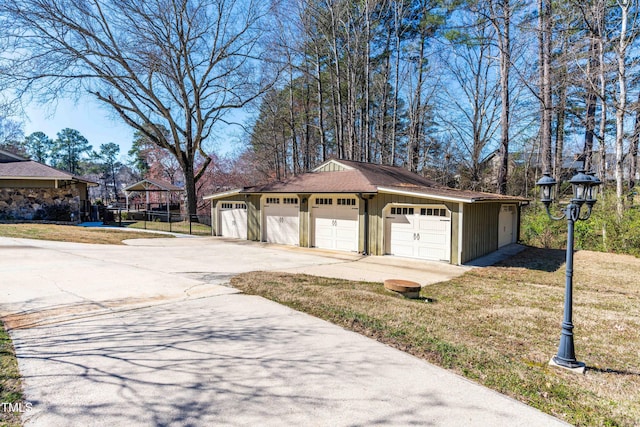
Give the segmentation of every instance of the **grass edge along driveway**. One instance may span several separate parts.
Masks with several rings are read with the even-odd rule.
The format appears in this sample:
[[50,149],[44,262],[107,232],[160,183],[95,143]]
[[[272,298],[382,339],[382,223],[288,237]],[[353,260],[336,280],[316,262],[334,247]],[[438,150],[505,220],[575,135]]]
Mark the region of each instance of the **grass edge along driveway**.
[[640,346],[640,286],[636,283],[640,273],[640,260],[634,257],[581,251],[576,254],[574,285],[574,315],[576,351],[578,359],[586,362],[589,369],[584,376],[548,366],[548,360],[557,352],[564,297],[564,252],[530,248],[497,266],[473,270],[458,278],[422,288],[422,300],[407,300],[387,292],[381,284],[348,281],[278,273],[247,273],[232,279],[231,285],[249,294],[259,295],[365,335],[438,365],[576,425],[608,425],[635,426],[640,418],[640,369],[637,351]]
[[0,425],[10,427],[22,425],[20,417],[21,411],[27,410],[27,404],[23,399],[22,384],[14,348],[11,340],[1,321],[0,324]]
[[114,229],[106,229],[88,228],[70,225],[38,224],[17,223],[19,224],[0,224],[0,237],[21,238],[81,243],[102,244],[122,244],[123,240],[131,239],[150,238],[171,238],[175,236],[165,234]]

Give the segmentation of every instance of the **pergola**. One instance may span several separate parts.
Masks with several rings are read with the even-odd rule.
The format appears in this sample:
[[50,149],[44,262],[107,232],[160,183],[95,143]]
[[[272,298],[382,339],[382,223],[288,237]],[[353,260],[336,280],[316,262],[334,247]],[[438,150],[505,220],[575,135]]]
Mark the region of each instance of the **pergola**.
[[168,182],[149,178],[146,178],[134,184],[127,186],[124,190],[126,198],[126,208],[129,209],[129,199],[132,194],[144,192],[146,197],[146,205],[149,206],[149,193],[154,192],[161,192],[165,193],[167,208],[167,214],[170,214],[170,197],[171,193],[180,193],[184,191],[184,189]]

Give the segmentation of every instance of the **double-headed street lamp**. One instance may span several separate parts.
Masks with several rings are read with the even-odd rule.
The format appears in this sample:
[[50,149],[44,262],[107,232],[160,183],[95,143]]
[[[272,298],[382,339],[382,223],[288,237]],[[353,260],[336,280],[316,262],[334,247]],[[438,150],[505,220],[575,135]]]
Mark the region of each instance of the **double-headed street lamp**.
[[[593,173],[587,174],[582,170],[570,179],[573,191],[573,197],[568,205],[563,209],[561,217],[556,217],[551,214],[550,207],[553,197],[553,190],[557,183],[548,172],[535,184],[541,188],[541,201],[545,206],[548,216],[554,220],[567,219],[568,225],[566,257],[566,279],[564,313],[560,342],[557,355],[552,358],[551,362],[559,366],[571,369],[584,368],[584,363],[578,362],[575,356],[573,333],[572,313],[573,267],[574,237],[574,222],[587,220],[591,215],[592,209],[596,202],[597,187],[602,183]],[[585,203],[588,209],[585,215],[581,216],[581,210]]]

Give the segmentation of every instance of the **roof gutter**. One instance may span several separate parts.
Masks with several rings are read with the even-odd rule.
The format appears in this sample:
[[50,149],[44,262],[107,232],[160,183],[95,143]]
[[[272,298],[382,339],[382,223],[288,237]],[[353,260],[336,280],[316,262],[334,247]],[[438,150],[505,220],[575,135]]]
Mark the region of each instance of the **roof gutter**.
[[427,197],[433,199],[445,201],[471,203],[475,201],[474,199],[452,197],[426,193],[401,190],[379,187],[377,191],[386,193],[410,196]]
[[237,188],[237,189],[226,191],[227,192],[218,193],[203,197],[203,200],[213,200],[222,198],[238,194],[244,190],[241,188]]
[[386,193],[410,196],[425,197],[437,200],[461,203],[494,203],[498,202],[509,203],[529,203],[528,199],[518,197],[508,198],[500,198],[480,197],[466,198],[445,196],[429,193],[411,191],[401,190],[379,187],[377,191]]

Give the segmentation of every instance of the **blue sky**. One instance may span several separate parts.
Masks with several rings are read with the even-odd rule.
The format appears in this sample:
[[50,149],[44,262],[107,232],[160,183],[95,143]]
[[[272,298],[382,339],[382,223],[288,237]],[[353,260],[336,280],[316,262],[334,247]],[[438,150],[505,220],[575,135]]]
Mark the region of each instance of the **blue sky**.
[[[89,142],[96,151],[101,144],[112,142],[119,144],[121,156],[125,156],[131,147],[133,136],[133,130],[107,109],[91,99],[85,97],[76,102],[64,99],[59,100],[56,108],[31,104],[25,108],[24,132],[25,136],[40,130],[54,140],[58,132],[65,128],[77,129]],[[214,151],[219,154],[232,154],[238,150],[243,139],[240,127],[222,125],[217,131],[213,145]],[[247,116],[242,113],[237,113],[229,117],[242,121]]]
[[99,107],[94,101],[81,99],[78,103],[66,100],[60,100],[56,108],[32,104],[25,109],[26,116],[24,124],[24,130],[25,136],[37,131],[42,131],[54,140],[58,132],[65,128],[77,129],[91,144],[96,150],[102,143],[114,142],[120,145],[122,154],[126,154],[131,146],[133,135],[131,128],[115,118],[106,109]]

